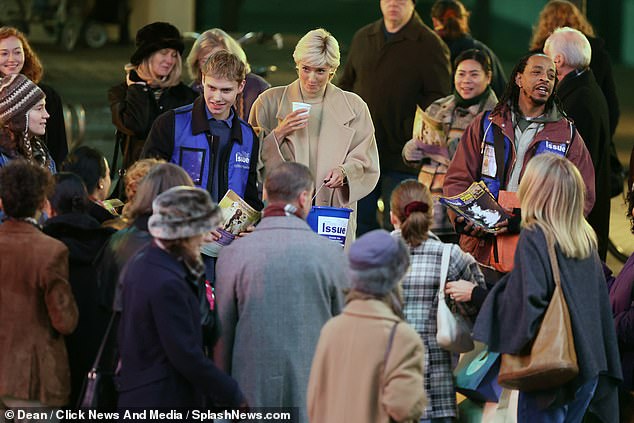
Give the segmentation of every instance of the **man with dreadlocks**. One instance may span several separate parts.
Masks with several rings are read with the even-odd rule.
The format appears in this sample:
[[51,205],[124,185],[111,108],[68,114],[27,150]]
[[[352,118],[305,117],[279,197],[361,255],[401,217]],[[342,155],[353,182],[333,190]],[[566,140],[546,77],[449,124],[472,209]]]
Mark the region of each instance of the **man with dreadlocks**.
[[[452,162],[448,169],[444,185],[444,195],[453,196],[465,191],[473,181],[483,181],[497,200],[503,205],[511,205],[527,163],[534,156],[544,153],[553,153],[566,157],[574,163],[582,174],[586,187],[584,213],[588,214],[595,201],[594,170],[590,155],[583,140],[573,124],[564,115],[553,92],[557,82],[555,63],[544,54],[529,54],[521,59],[514,69],[503,96],[493,111],[480,114],[464,132]],[[500,230],[494,236],[486,232],[475,222],[452,216],[456,232],[460,234],[460,245],[463,250],[470,253],[481,263],[487,264],[504,273],[511,270],[515,243],[504,244],[519,234],[520,210],[514,208],[512,217],[498,224]]]

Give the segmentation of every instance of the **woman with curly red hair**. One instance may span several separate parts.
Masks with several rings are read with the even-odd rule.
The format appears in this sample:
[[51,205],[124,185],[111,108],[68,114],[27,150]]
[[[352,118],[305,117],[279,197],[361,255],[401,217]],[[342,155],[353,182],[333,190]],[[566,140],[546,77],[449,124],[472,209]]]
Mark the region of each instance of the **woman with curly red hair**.
[[62,101],[60,95],[50,86],[41,82],[44,73],[42,65],[37,55],[31,47],[25,35],[14,27],[4,26],[0,28],[0,77],[16,74],[22,74],[39,86],[46,96],[46,109],[49,115],[46,134],[44,140],[52,158],[58,166],[65,159],[68,149]]

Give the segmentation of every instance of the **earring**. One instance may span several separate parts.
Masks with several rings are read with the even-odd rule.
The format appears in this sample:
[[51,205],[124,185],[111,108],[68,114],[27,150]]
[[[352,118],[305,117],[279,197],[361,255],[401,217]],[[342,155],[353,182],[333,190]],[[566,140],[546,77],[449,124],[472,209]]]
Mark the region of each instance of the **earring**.
[[103,184],[99,184],[98,187],[100,190],[104,188],[104,185]]

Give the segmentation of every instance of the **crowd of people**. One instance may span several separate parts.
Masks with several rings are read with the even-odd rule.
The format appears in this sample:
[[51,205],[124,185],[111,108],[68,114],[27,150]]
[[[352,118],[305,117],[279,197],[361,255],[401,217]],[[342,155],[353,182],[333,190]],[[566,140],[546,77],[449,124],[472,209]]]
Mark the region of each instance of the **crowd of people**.
[[[293,54],[298,79],[278,88],[252,72],[241,45],[220,28],[202,32],[185,60],[192,82],[188,86],[182,79],[184,46],[179,29],[167,22],[153,22],[139,29],[124,81],[107,92],[123,164],[109,162],[100,151],[85,145],[68,152],[59,95],[41,82],[42,66],[23,33],[14,28],[0,27],[0,410],[76,408],[92,393],[84,379],[96,364],[104,380],[98,408],[288,408],[297,422],[453,422],[462,419],[455,370],[469,360],[441,342],[439,313],[447,309],[469,326],[470,337],[492,355],[486,383],[494,398],[468,397],[485,421],[541,422],[624,421],[632,416],[634,343],[634,257],[615,279],[605,264],[610,211],[611,147],[619,113],[608,55],[584,15],[568,0],[551,0],[542,10],[528,51],[507,75],[493,51],[470,34],[467,8],[458,0],[437,0],[431,9],[432,29],[423,23],[412,0],[380,0],[382,17],[356,32],[340,76],[341,55],[338,40],[324,28],[309,31],[298,41]],[[572,377],[542,387],[513,389],[495,378],[508,357],[537,357],[533,347],[557,290],[562,291],[577,369]],[[343,246],[316,233],[306,221],[314,205],[350,210]],[[262,215],[259,221],[227,240],[221,200],[230,191]],[[442,203],[448,198],[476,202],[480,197],[465,195],[474,184],[499,207],[499,219],[490,226]],[[634,231],[634,193],[630,190],[628,208]],[[224,245],[215,256],[203,247],[213,242]],[[110,165],[123,176],[113,187]]]

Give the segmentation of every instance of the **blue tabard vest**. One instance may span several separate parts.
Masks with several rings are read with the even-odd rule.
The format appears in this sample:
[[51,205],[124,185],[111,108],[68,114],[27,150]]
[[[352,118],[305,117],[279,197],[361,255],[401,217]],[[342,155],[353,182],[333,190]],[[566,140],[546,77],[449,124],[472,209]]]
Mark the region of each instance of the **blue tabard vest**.
[[[0,151],[0,168],[3,167],[9,163],[12,159],[4,153]],[[49,156],[48,159],[49,160],[49,164],[48,168],[51,173],[53,175],[57,173],[56,165],[53,159]]]
[[[502,181],[493,175],[497,172],[492,172],[493,169],[497,170],[494,139],[494,129],[495,125],[489,120],[490,111],[484,112],[483,121],[482,163],[480,173],[480,178],[486,185],[497,200]],[[569,145],[566,143],[560,143],[547,140],[539,141],[533,148],[535,148],[535,152],[533,156],[544,153],[553,153],[562,156],[566,156],[568,151]],[[504,135],[504,166],[505,172],[502,172],[501,178],[505,178],[511,149],[511,141]],[[574,137],[574,126],[571,124],[571,143]],[[493,166],[489,165],[491,160],[494,162]],[[495,130],[501,130],[497,126]]]
[[[252,129],[240,119],[235,120],[240,124],[242,136],[242,144],[232,139],[229,147],[219,162],[220,169],[215,169],[212,176],[209,172],[214,164],[212,145],[212,137],[208,131],[197,134],[192,134],[191,121],[193,104],[174,109],[175,122],[174,135],[174,149],[170,161],[182,167],[190,176],[196,186],[210,191],[213,178],[217,178],[223,174],[228,186],[219,185],[219,196],[223,196],[226,189],[230,189],[237,193],[240,197],[244,198],[250,169],[250,163],[254,142]],[[219,201],[221,197],[213,201]]]

